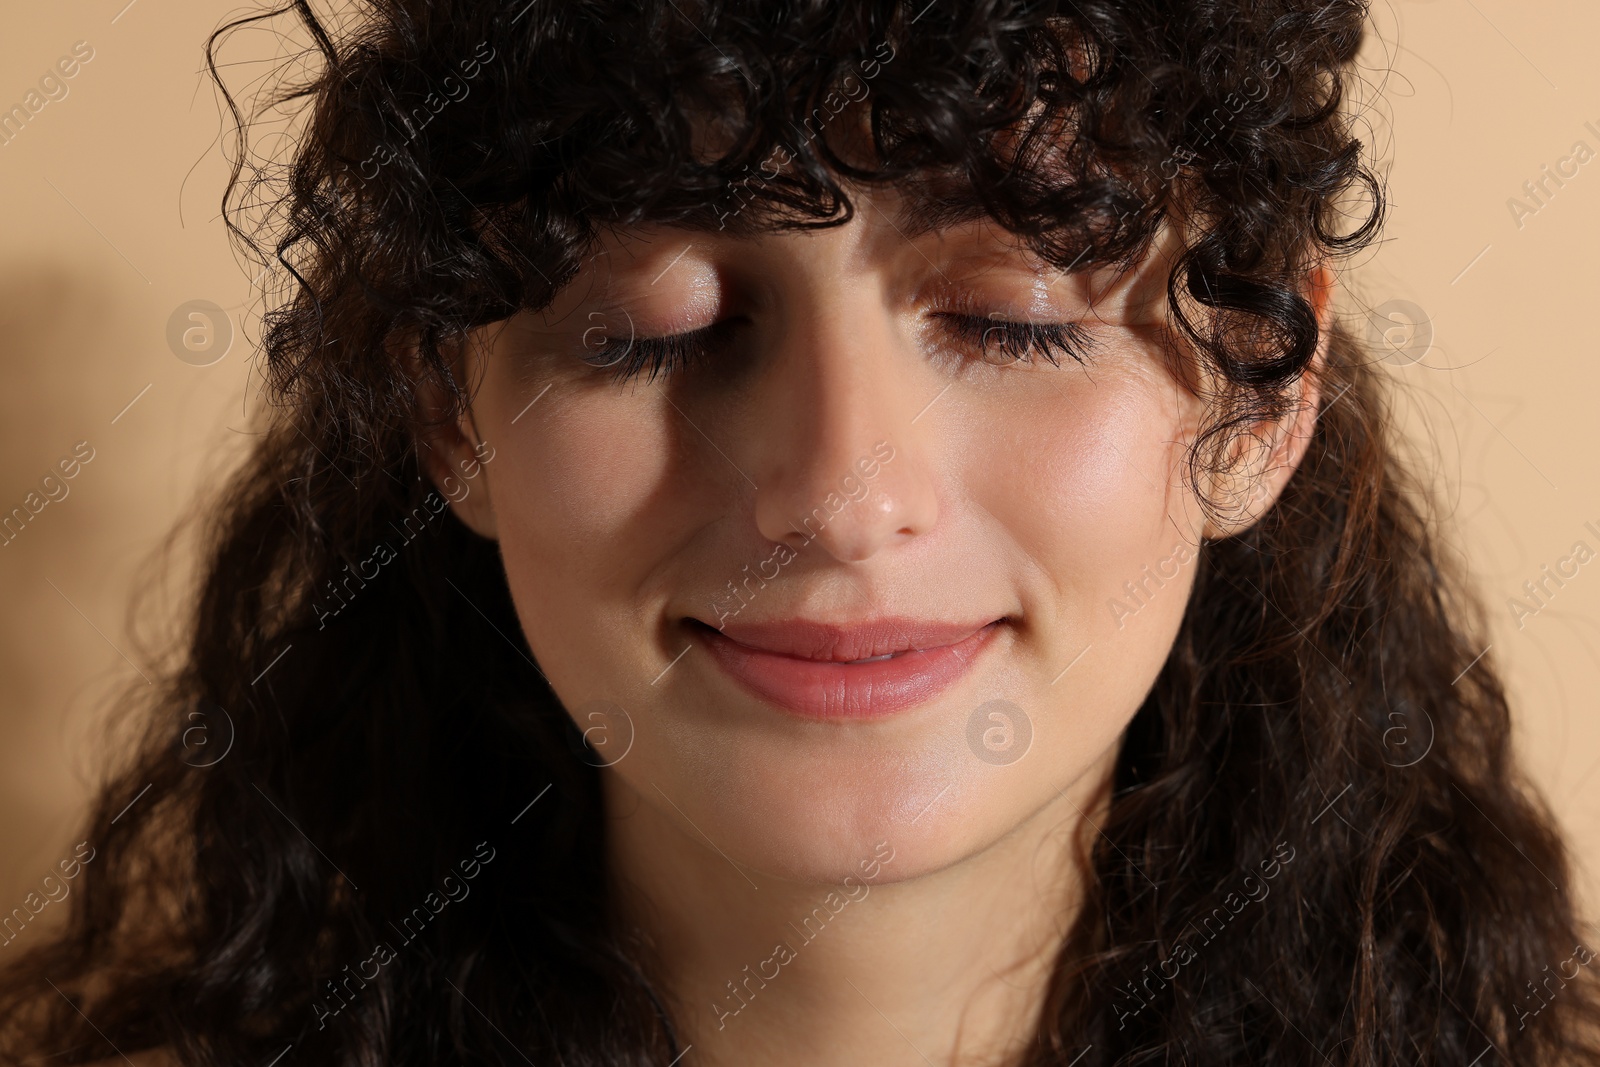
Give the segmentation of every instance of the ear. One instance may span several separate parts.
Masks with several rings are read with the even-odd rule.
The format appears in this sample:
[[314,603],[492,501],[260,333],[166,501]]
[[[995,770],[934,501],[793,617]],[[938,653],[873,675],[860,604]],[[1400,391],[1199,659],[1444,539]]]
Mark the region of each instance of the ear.
[[430,375],[424,375],[416,392],[422,428],[418,438],[418,454],[422,470],[435,487],[449,502],[457,518],[477,534],[491,540],[497,538],[497,528],[487,464],[494,458],[494,451],[477,430],[470,404],[458,415],[451,419],[443,386]]
[[1331,268],[1321,264],[1308,274],[1306,294],[1318,323],[1318,345],[1313,357],[1296,385],[1295,403],[1281,420],[1259,423],[1242,432],[1229,458],[1238,461],[1237,471],[1213,484],[1214,499],[1239,499],[1242,495],[1246,501],[1227,516],[1205,521],[1204,536],[1215,541],[1247,531],[1271,508],[1305,455],[1315,428],[1323,374],[1327,365],[1335,276]]

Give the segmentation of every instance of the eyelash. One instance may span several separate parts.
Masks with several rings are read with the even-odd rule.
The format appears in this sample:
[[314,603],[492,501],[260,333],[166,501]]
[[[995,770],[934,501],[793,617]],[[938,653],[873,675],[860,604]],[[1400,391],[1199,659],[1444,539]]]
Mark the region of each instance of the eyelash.
[[[939,317],[949,320],[955,333],[978,349],[993,345],[1013,363],[1032,363],[1035,355],[1043,358],[1053,366],[1059,366],[1059,356],[1064,355],[1081,364],[1087,364],[1096,341],[1080,323],[1043,323],[1023,322],[966,314],[941,313]],[[997,344],[992,339],[996,330],[1000,339]]]
[[[943,311],[933,316],[947,322],[957,338],[981,350],[993,344],[1013,363],[1031,363],[1036,355],[1057,367],[1062,354],[1082,364],[1087,363],[1096,341],[1080,323],[1041,323],[1013,321],[962,311]],[[672,375],[706,362],[718,343],[725,340],[738,319],[725,319],[696,330],[654,338],[631,338],[625,342],[612,342],[583,360],[591,366],[611,372],[612,380],[621,383],[647,373],[646,383],[663,374]],[[1000,341],[993,341],[996,330]]]
[[737,319],[725,319],[695,330],[656,338],[631,338],[626,341],[610,343],[583,360],[595,368],[609,370],[614,381],[622,383],[648,371],[647,383],[664,373],[670,375],[705,362],[717,343],[724,340]]

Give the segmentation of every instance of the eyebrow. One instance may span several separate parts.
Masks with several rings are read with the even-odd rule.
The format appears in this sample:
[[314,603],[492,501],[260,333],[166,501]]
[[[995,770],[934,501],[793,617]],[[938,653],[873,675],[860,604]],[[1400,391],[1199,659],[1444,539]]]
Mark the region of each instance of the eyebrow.
[[906,196],[899,212],[893,217],[892,223],[906,238],[914,238],[963,224],[993,218],[976,199],[964,197],[942,197],[928,192]]

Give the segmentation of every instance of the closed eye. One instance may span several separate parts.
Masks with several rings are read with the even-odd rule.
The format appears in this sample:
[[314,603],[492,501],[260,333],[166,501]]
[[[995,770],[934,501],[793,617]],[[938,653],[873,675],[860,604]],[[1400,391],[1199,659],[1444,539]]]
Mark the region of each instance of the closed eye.
[[941,312],[936,315],[959,340],[977,350],[984,362],[1004,366],[1020,362],[1029,363],[1037,356],[1058,367],[1062,355],[1086,365],[1097,340],[1079,323],[1048,323],[1022,322],[965,313]]
[[[961,312],[939,312],[934,314],[962,344],[975,350],[985,362],[999,366],[1030,362],[1041,357],[1054,366],[1059,366],[1062,355],[1086,365],[1097,342],[1081,324],[1021,322]],[[647,383],[707,363],[718,348],[726,344],[742,319],[730,317],[692,331],[651,338],[632,337],[612,341],[581,356],[585,364],[609,371],[613,380],[620,383],[645,374]]]
[[591,366],[610,371],[612,378],[619,383],[646,373],[647,383],[662,375],[670,376],[690,367],[705,363],[716,349],[727,342],[733,330],[741,322],[737,317],[721,320],[695,330],[652,338],[629,338],[611,342],[582,356],[583,361]]

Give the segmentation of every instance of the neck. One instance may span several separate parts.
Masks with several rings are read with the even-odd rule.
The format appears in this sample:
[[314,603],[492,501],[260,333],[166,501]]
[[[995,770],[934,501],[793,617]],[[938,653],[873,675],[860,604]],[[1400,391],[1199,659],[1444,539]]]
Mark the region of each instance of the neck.
[[1034,1038],[1054,965],[1081,896],[1080,848],[1108,794],[1110,765],[1107,760],[1000,840],[952,865],[910,878],[898,874],[889,842],[865,852],[861,875],[844,885],[788,881],[740,867],[611,773],[603,773],[608,817],[608,860],[619,922],[639,930],[652,951],[644,967],[673,1008],[682,1047],[693,1046],[694,1063],[715,1067],[756,1062],[784,1067],[855,1062],[912,1067],[998,1067],[1018,1061]]

